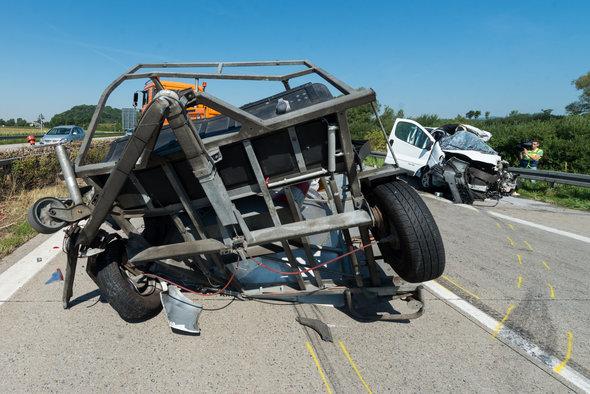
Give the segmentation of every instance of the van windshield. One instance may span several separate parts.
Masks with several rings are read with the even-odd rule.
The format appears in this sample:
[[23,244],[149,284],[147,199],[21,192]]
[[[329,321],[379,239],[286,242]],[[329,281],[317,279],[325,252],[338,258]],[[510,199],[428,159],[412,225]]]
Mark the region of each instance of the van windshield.
[[444,150],[471,150],[493,155],[497,155],[497,152],[495,151],[479,137],[469,132],[463,131],[459,131],[452,135],[443,137],[440,142],[440,147]]
[[58,128],[54,128],[47,132],[47,135],[66,135],[70,134],[71,129],[69,128],[64,128],[56,127]]

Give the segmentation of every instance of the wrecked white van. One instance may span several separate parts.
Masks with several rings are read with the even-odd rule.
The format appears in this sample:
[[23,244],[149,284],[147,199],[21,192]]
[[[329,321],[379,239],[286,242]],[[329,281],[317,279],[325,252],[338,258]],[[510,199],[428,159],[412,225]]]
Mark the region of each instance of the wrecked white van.
[[[516,186],[514,176],[506,170],[509,165],[486,143],[491,137],[491,133],[469,125],[452,124],[434,128],[427,128],[410,119],[396,119],[388,140],[398,165],[411,176],[417,177],[423,189],[431,191],[442,191],[452,198],[454,202],[471,204],[475,200],[483,200],[487,198],[497,198],[512,193]],[[391,152],[389,150],[385,160],[385,164],[396,164]]]

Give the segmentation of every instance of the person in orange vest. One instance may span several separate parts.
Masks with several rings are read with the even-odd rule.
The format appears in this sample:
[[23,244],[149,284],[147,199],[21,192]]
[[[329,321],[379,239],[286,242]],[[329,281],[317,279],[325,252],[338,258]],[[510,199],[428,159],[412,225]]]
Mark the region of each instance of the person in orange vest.
[[36,139],[34,135],[29,135],[27,138],[27,142],[31,145],[35,145],[36,143]]

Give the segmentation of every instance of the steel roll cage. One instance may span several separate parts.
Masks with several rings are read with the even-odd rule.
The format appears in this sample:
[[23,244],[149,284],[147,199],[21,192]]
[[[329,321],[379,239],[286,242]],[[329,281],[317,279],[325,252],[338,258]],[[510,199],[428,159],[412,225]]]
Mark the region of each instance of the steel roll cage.
[[[254,132],[254,129],[265,131],[271,131],[286,127],[301,121],[322,115],[322,107],[325,107],[324,113],[333,113],[335,109],[339,111],[358,105],[375,101],[375,93],[369,89],[355,89],[314,64],[307,60],[288,60],[284,61],[228,62],[163,63],[150,63],[138,64],[132,67],[108,85],[101,95],[97,104],[75,162],[76,167],[83,165],[101,115],[112,92],[125,81],[129,80],[150,78],[158,90],[163,89],[159,78],[203,79],[266,81],[273,81],[282,82],[286,90],[290,88],[289,83],[290,79],[312,74],[316,74],[344,95],[329,101],[330,106],[319,104],[297,111],[276,117],[270,120],[263,120],[219,99],[204,92],[196,92],[198,104],[202,104],[217,110],[242,124],[242,134],[246,131]],[[270,67],[272,66],[305,66],[305,69],[282,75],[224,74],[224,68],[241,67]],[[216,73],[195,73],[156,71],[141,73],[136,73],[140,70],[152,68],[213,68],[217,69]],[[224,139],[224,144],[249,137],[246,134],[231,140]],[[209,143],[207,147],[217,144]]]

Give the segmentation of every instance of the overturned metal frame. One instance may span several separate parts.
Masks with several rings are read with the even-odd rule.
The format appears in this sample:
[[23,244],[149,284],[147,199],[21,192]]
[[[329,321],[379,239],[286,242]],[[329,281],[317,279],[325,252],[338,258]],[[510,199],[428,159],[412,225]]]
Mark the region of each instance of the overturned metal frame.
[[[375,93],[369,89],[354,89],[306,60],[261,62],[172,63],[141,64],[133,67],[110,84],[100,97],[72,171],[64,172],[68,185],[73,185],[71,177],[77,176],[92,184],[90,177],[100,174],[110,175],[102,188],[95,184],[99,197],[94,203],[87,222],[74,239],[77,247],[87,248],[97,237],[101,225],[109,215],[130,236],[141,239],[139,232],[128,219],[135,216],[170,216],[183,239],[181,243],[150,247],[145,240],[140,242],[145,248],[129,258],[129,264],[136,264],[167,259],[181,260],[193,256],[199,256],[229,274],[219,258],[221,254],[231,252],[247,256],[270,244],[280,243],[293,273],[302,268],[293,255],[291,246],[294,242],[302,246],[310,265],[315,261],[307,236],[337,230],[342,230],[347,249],[354,248],[349,228],[358,227],[363,244],[369,244],[369,228],[376,223],[361,190],[360,179],[369,175],[359,173],[346,118],[346,109],[375,102]],[[286,90],[290,89],[289,80],[313,73],[321,77],[340,92],[341,96],[264,120],[204,92],[196,92],[191,105],[205,105],[240,123],[241,130],[219,136],[201,139],[188,117],[180,100],[164,95],[157,97],[145,111],[135,132],[131,136],[119,161],[85,165],[85,158],[96,130],[97,122],[111,93],[125,80],[150,78],[161,91],[160,77],[173,78],[245,80],[282,82]],[[197,181],[201,184],[206,196],[198,200],[190,200],[173,167],[167,161],[159,162],[181,203],[156,208],[147,200],[144,208],[124,210],[113,205],[126,181],[130,180],[143,197],[148,194],[132,170],[146,167],[163,121],[166,117]],[[280,130],[288,130],[299,172],[294,176],[269,180],[265,178],[250,139]],[[334,116],[338,124],[327,127],[328,160],[326,168],[311,170],[306,167],[293,126],[327,116]],[[242,143],[257,183],[228,191],[217,173],[215,164],[220,145]],[[304,221],[289,185],[320,177],[333,209],[333,215]],[[251,195],[262,195],[273,226],[251,231],[233,201]],[[303,70],[281,75],[257,75],[225,74],[223,69],[235,67],[289,66],[304,66]],[[221,240],[208,237],[197,208],[210,206],[215,210]],[[373,252],[369,247],[364,253],[371,287],[389,286],[396,295],[395,286],[382,284]],[[284,209],[292,219],[290,223],[282,224],[269,189],[283,187],[288,204]],[[337,173],[345,174],[353,210],[345,211],[341,191],[332,176]],[[149,68],[216,68],[216,73],[198,73],[155,71],[141,73],[137,71]],[[360,261],[354,252],[350,257],[356,288],[368,286],[361,273]],[[187,215],[198,239],[188,232],[178,216],[181,211]],[[325,289],[327,284],[316,270],[314,289]],[[308,286],[301,275],[296,275],[299,291],[306,292]],[[72,279],[64,290],[64,306],[71,296]],[[399,172],[392,168],[388,173],[379,172],[378,177],[393,177]],[[276,295],[269,298],[288,300],[291,294]],[[341,157],[340,170],[336,168],[336,157]]]

